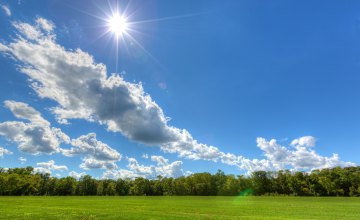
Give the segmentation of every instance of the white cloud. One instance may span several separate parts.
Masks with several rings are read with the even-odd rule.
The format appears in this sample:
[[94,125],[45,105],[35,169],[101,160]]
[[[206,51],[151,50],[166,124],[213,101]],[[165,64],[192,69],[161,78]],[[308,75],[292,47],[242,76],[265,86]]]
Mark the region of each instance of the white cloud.
[[41,162],[37,163],[37,166],[39,167],[35,167],[34,170],[35,173],[50,173],[50,175],[52,171],[66,171],[68,170],[67,166],[61,165],[55,165],[55,161],[53,160],[51,160],[47,162]]
[[3,11],[7,16],[11,16],[12,14],[10,9],[9,6],[5,5],[1,5],[1,7]]
[[140,176],[147,177],[151,178],[154,177],[153,175],[156,171],[154,166],[153,165],[149,166],[140,165],[136,159],[134,158],[128,158],[128,161],[129,163],[127,167],[128,167],[130,171],[132,171],[136,174]]
[[41,116],[40,112],[36,111],[36,110],[25,103],[13,101],[11,100],[6,100],[4,103],[5,107],[6,107],[12,112],[14,116],[20,119],[24,119],[29,121],[34,124],[42,126],[50,126],[50,123]]
[[40,17],[35,20],[35,25],[33,25],[26,23],[18,22],[14,22],[12,23],[15,28],[25,37],[29,40],[31,40],[38,43],[44,42],[49,40],[50,41],[55,40],[55,35],[53,32],[54,27],[53,23],[47,20]]
[[188,171],[184,172],[182,168],[182,161],[175,161],[169,164],[169,160],[161,156],[151,156],[151,160],[157,163],[156,167],[155,165],[146,166],[142,165],[141,166],[135,158],[128,158],[128,169],[110,170],[104,172],[103,178],[109,178],[113,179],[122,178],[122,179],[129,178],[143,177],[145,178],[154,179],[160,175],[164,177],[178,177],[187,175],[192,173]]
[[109,170],[104,172],[102,178],[105,179],[126,179],[128,178],[133,179],[140,176],[132,171],[125,169],[119,169],[117,170]]
[[9,50],[10,49],[6,46],[0,43],[0,52],[5,52]]
[[145,159],[148,159],[149,158],[148,154],[142,154],[142,156],[141,157]]
[[354,163],[346,162],[341,161],[337,154],[334,154],[330,157],[321,156],[312,149],[315,145],[316,139],[311,136],[305,136],[300,138],[294,139],[289,145],[295,148],[287,148],[278,144],[275,139],[268,141],[263,138],[257,138],[257,146],[265,152],[265,156],[271,163],[274,168],[279,169],[283,169],[287,167],[296,170],[306,170],[328,168],[336,166],[351,166],[355,165]]
[[284,168],[288,161],[287,161],[291,153],[288,149],[283,146],[279,145],[275,139],[268,141],[265,139],[261,137],[257,138],[257,146],[263,151],[265,156],[272,164],[275,168],[280,169]]
[[96,134],[94,133],[88,133],[90,134],[80,136],[80,137],[71,141],[71,146],[75,146],[69,150],[63,152],[68,155],[79,154],[88,155],[98,160],[111,161],[117,161],[121,159],[121,155],[115,150],[110,147],[106,144],[96,139]]
[[169,161],[169,160],[165,158],[162,156],[157,156],[153,155],[152,157],[151,155],[151,160],[157,163],[158,166],[165,165],[167,165]]
[[42,29],[47,32],[52,32],[55,27],[55,25],[51,22],[50,21],[40,17],[39,16],[36,20],[36,24]]
[[90,169],[113,169],[117,168],[115,163],[121,159],[121,154],[117,151],[106,144],[96,139],[96,133],[88,133],[90,134],[80,136],[80,137],[71,141],[72,149],[62,149],[62,153],[66,156],[83,155],[83,162],[80,167],[87,170]]
[[20,121],[8,121],[0,123],[0,135],[5,137],[9,140],[18,144],[19,150],[25,152],[33,154],[47,153],[50,154],[55,152],[59,152],[61,143],[69,143],[69,137],[65,134],[58,128],[50,127],[50,123],[42,117],[40,113],[25,103],[12,101],[4,101],[5,107],[9,108],[16,117],[28,121],[27,123]]
[[[207,160],[236,166],[241,169],[252,171],[261,169],[268,170],[283,167],[290,164],[301,168],[305,163],[295,156],[291,163],[284,157],[288,154],[293,155],[299,154],[311,157],[318,154],[308,149],[304,150],[300,147],[312,147],[316,141],[308,137],[304,137],[294,141],[292,145],[296,148],[295,152],[291,150],[275,144],[265,142],[258,146],[264,151],[266,159],[249,159],[229,153],[222,152],[216,147],[200,143],[186,130],[169,125],[169,118],[164,115],[163,111],[144,90],[141,83],[132,83],[125,81],[121,75],[115,74],[109,75],[104,64],[95,62],[92,56],[80,49],[68,50],[55,42],[56,37],[53,32],[54,26],[51,22],[38,18],[33,25],[25,23],[15,22],[14,27],[23,35],[15,38],[12,43],[6,45],[0,44],[0,50],[22,63],[20,71],[30,78],[32,87],[39,97],[51,99],[58,104],[51,109],[59,123],[68,123],[72,119],[83,119],[105,125],[109,131],[119,132],[131,140],[148,145],[158,145],[164,152],[176,153],[181,157],[194,160]],[[107,166],[93,157],[84,159],[83,167],[102,167]],[[343,163],[334,156],[330,158],[320,156],[319,161],[323,160],[333,164]],[[143,168],[147,173],[153,171],[146,171],[153,168]]]
[[0,147],[0,157],[3,157],[5,154],[10,155],[14,153],[2,147]]
[[23,157],[19,157],[18,159],[22,165],[23,164],[26,163],[27,159]]
[[316,140],[314,137],[310,136],[304,136],[293,140],[291,143],[292,146],[297,147],[313,147],[315,146]]
[[86,173],[84,172],[79,173],[75,171],[70,171],[69,173],[69,177],[70,176],[76,179],[80,179],[81,177],[86,175]]
[[[91,133],[78,137],[80,138],[70,140],[70,138],[58,128],[51,127],[50,123],[42,117],[40,113],[26,103],[11,101],[4,101],[6,107],[11,110],[15,117],[29,121],[29,123],[25,123],[20,121],[9,121],[0,123],[0,135],[4,136],[9,140],[18,144],[19,150],[33,154],[62,152],[66,156],[70,156],[79,155],[83,156],[83,163],[79,166],[84,169],[92,169],[96,168],[107,169],[114,169],[117,167],[115,163],[121,159],[121,154],[107,145],[96,139],[96,133]],[[61,143],[71,144],[73,147],[69,149],[63,149],[59,147]]]
[[105,161],[97,160],[93,158],[89,157],[91,158],[84,158],[83,163],[80,164],[80,168],[87,170],[94,169],[106,169],[110,170],[118,168],[117,167],[116,163],[113,161]]

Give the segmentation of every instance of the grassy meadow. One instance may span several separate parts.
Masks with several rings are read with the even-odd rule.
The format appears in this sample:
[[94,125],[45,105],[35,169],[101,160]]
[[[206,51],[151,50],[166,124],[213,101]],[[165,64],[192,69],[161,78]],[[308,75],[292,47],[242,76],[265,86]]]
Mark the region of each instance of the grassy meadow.
[[0,197],[0,218],[3,219],[360,219],[360,198],[328,197],[256,197],[252,196],[226,197],[183,197],[179,196],[169,197],[117,197],[36,197],[5,197]]

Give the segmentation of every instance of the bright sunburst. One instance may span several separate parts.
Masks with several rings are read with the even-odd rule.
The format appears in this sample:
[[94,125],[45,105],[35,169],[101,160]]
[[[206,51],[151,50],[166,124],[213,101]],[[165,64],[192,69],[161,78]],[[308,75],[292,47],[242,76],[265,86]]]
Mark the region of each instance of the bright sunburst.
[[124,35],[122,34],[126,34],[129,28],[129,24],[126,19],[126,18],[118,14],[114,14],[108,21],[108,23],[109,31],[110,31],[116,35],[118,37]]

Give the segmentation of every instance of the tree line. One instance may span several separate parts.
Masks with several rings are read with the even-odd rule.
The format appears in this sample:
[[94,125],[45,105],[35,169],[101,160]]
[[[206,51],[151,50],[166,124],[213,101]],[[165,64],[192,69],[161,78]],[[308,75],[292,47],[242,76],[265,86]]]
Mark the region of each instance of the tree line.
[[187,195],[196,196],[212,196],[216,195],[225,196],[248,195],[282,195],[305,196],[360,196],[360,166],[356,167],[337,167],[328,169],[314,170],[310,173],[306,172],[291,172],[287,170],[283,170],[274,172],[256,171],[249,175],[227,175],[221,170],[214,174],[206,173],[196,173],[185,177],[173,178],[159,177],[151,180],[140,177],[133,179],[95,179],[88,175],[83,176],[78,180],[72,177],[67,177],[59,178],[53,177],[48,174],[34,173],[33,167],[19,168],[12,168],[8,169],[0,168],[0,195],[15,196],[25,195],[48,196],[66,196],[70,195],[85,196],[95,195],[104,196],[125,196],[130,195],[163,196],[183,196]]

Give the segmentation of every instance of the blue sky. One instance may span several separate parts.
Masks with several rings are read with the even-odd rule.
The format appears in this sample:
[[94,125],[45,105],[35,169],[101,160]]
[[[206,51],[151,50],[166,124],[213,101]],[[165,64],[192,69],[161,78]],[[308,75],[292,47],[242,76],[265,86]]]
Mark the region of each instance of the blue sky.
[[[360,25],[360,2],[354,1],[114,1],[1,1],[0,18],[0,102],[0,167],[34,166],[40,172],[48,172],[59,176],[89,174],[100,178],[174,176],[187,175],[192,172],[215,172],[219,168],[228,173],[242,174],[257,170],[274,170],[279,169],[308,170],[336,166],[347,166],[359,164],[360,101]],[[118,37],[111,32],[108,21],[116,10],[127,19],[128,29]]]

